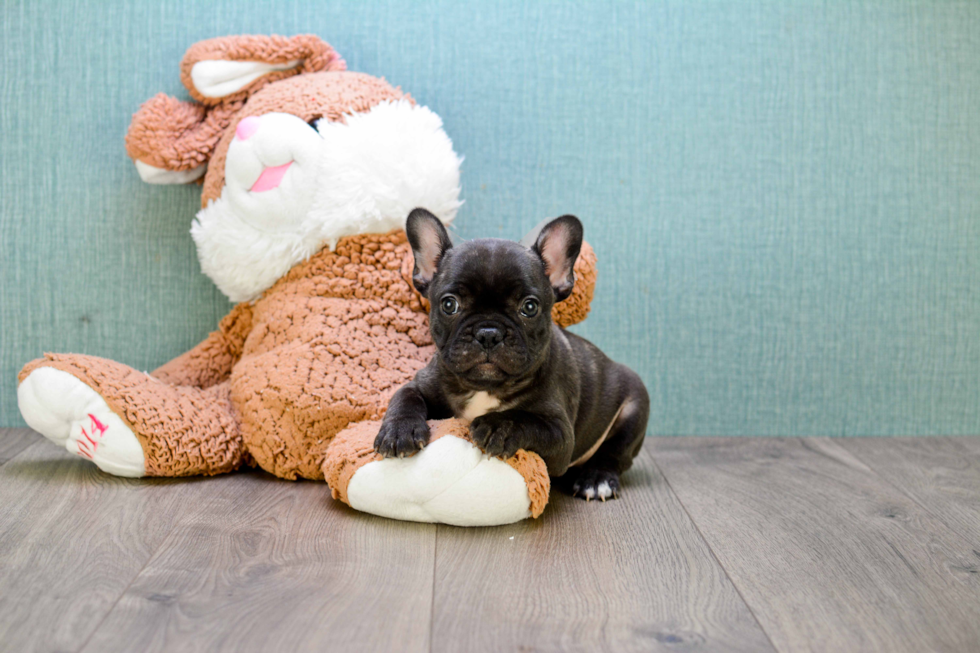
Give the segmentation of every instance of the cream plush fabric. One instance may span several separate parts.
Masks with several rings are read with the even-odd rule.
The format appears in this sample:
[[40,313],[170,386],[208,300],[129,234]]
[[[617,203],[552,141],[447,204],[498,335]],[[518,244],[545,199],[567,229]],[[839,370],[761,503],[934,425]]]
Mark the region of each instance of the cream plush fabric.
[[500,525],[540,515],[548,500],[550,482],[544,462],[538,455],[520,451],[507,461],[485,455],[469,440],[467,420],[430,421],[431,437],[429,444],[414,456],[407,458],[383,458],[372,449],[380,422],[363,422],[342,431],[328,450],[324,465],[324,475],[335,497],[356,509],[382,516],[412,521],[444,523],[461,526]]

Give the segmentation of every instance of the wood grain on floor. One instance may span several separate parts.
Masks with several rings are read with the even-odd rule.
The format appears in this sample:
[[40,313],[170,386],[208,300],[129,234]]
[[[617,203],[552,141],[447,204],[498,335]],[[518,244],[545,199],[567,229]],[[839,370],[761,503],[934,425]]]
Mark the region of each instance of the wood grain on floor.
[[860,651],[971,651],[980,648],[980,575],[976,574],[976,545],[953,531],[830,438],[790,439],[722,439],[658,438],[651,441],[655,459],[710,546],[779,650]]
[[977,545],[977,559],[973,562],[980,574],[980,437],[938,438],[920,438],[864,438],[839,440],[840,445],[854,454],[886,480],[899,488],[950,528]]
[[140,572],[84,650],[94,652],[123,651],[310,651],[341,650],[428,651],[435,536],[434,525],[399,522],[357,513],[334,502],[323,483],[282,481],[262,472],[247,472],[211,479],[199,507],[188,510],[154,556]]
[[281,481],[256,470],[207,479],[133,480],[113,478],[30,432],[4,428],[0,433],[0,651],[243,651],[295,650],[458,651],[866,651],[980,651],[980,439],[937,438],[890,440],[651,438],[624,482],[623,499],[602,504],[571,499],[556,492],[542,519],[497,528],[469,529],[399,522],[360,514],[332,501],[323,483]]
[[23,428],[10,428],[8,429],[0,429],[0,465],[2,465],[7,461],[31,445],[38,441],[38,435],[29,429]]
[[183,510],[204,494],[200,481],[135,480],[112,477],[97,470],[92,463],[70,454],[35,435],[35,442],[0,468],[0,643],[5,651],[74,651],[90,636],[170,531]]
[[621,500],[591,503],[557,494],[541,519],[500,528],[462,529],[440,525],[438,534],[433,632],[433,651],[662,651],[689,650],[772,651],[769,641],[657,471],[646,451],[642,451],[631,471],[625,475]]

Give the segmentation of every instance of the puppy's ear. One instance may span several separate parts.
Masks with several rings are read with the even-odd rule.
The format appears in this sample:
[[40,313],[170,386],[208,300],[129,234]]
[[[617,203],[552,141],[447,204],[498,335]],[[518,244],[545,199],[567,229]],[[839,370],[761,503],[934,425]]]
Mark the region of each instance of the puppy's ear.
[[423,297],[427,297],[428,288],[438,269],[439,264],[445,254],[452,246],[449,235],[441,221],[428,211],[421,208],[415,208],[408,217],[406,227],[408,238],[412,248],[414,259],[413,282],[414,286]]
[[525,237],[523,243],[533,242],[530,247],[541,259],[555,295],[555,300],[559,302],[567,298],[572,292],[575,280],[574,265],[581,249],[583,238],[583,227],[578,218],[572,215],[565,215],[549,221],[538,227]]

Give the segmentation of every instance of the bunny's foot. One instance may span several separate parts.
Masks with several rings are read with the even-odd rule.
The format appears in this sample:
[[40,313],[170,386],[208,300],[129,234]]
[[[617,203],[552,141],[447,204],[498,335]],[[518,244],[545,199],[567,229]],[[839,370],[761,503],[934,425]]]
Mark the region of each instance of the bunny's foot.
[[104,472],[123,477],[141,477],[145,475],[145,459],[143,450],[137,438],[127,424],[109,408],[104,399],[93,389],[69,373],[49,367],[37,367],[18,386],[18,401],[21,412],[29,426],[68,451],[92,461]]

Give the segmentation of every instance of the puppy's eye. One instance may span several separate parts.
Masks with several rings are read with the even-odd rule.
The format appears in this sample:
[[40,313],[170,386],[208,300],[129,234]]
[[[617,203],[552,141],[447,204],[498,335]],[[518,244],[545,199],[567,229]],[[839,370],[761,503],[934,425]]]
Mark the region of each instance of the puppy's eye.
[[528,298],[523,301],[520,310],[520,312],[524,317],[531,318],[537,315],[539,311],[539,304],[537,300],[532,298]]
[[441,300],[440,305],[443,312],[447,315],[453,315],[457,313],[459,309],[459,304],[457,298],[450,296],[446,296]]

